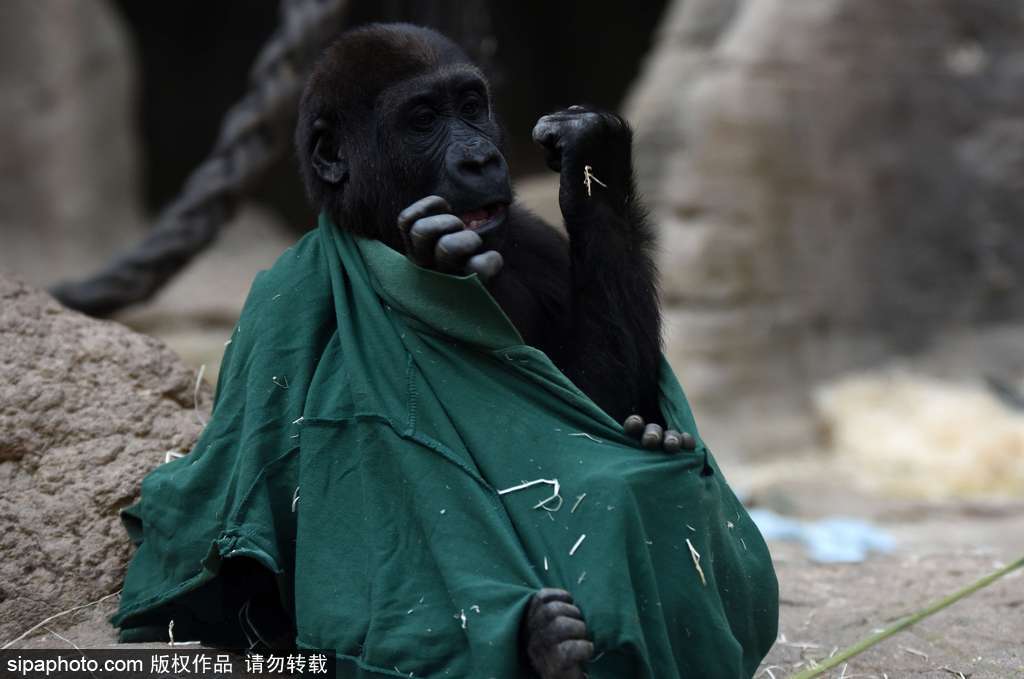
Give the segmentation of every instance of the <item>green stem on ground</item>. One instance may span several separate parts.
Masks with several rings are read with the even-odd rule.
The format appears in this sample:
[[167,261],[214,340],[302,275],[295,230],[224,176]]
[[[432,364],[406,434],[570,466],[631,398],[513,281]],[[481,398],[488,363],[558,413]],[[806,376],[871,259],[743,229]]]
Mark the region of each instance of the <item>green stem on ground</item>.
[[812,679],[831,669],[836,667],[884,640],[938,612],[958,601],[984,588],[1013,571],[1024,566],[1024,555],[1022,557],[1006,566],[937,601],[846,648],[812,668],[807,669],[791,676],[787,679]]

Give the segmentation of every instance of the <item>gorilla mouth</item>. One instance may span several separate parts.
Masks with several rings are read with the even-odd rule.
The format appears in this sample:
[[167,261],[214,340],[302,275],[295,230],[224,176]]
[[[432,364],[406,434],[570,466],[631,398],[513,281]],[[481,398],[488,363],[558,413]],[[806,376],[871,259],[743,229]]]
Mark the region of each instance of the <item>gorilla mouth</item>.
[[504,217],[507,211],[507,204],[501,203],[493,203],[483,207],[460,214],[459,217],[467,229],[479,232],[489,230],[498,224]]

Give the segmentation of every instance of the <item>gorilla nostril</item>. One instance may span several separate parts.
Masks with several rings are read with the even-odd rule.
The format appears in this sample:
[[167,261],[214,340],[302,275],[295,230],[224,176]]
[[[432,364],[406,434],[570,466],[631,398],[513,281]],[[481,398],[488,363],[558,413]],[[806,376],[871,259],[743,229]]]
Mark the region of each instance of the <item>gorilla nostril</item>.
[[480,159],[470,158],[464,158],[458,165],[459,170],[467,173],[478,174],[482,172],[484,163]]
[[463,158],[459,163],[460,170],[477,174],[484,172],[487,168],[499,164],[499,159],[498,154],[492,150],[488,152],[482,152],[466,147],[464,150]]
[[498,148],[487,137],[477,136],[455,140],[449,146],[446,152],[446,166],[450,179],[468,190],[488,195],[492,195],[499,185],[508,184],[506,164]]

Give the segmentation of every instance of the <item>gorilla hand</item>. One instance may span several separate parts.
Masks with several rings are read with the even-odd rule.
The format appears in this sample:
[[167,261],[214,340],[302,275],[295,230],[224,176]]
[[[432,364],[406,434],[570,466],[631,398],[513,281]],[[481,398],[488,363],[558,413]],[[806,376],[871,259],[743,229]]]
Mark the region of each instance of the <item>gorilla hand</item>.
[[531,664],[542,679],[584,679],[583,665],[592,658],[594,650],[593,643],[587,639],[588,631],[579,608],[574,605],[572,596],[566,591],[558,589],[542,589],[532,597],[524,619],[526,649]]
[[696,441],[692,434],[685,432],[679,432],[671,429],[665,430],[657,423],[645,423],[642,417],[634,414],[626,418],[623,424],[624,431],[630,436],[639,440],[642,446],[649,450],[657,450],[661,449],[668,453],[677,453],[682,450],[693,451],[696,447]]
[[503,267],[503,259],[500,253],[494,250],[484,250],[482,238],[453,214],[447,201],[438,196],[429,196],[414,203],[398,215],[398,227],[404,241],[407,257],[419,266],[450,274],[467,274],[476,273],[485,282],[490,281]]
[[581,106],[573,106],[566,110],[540,117],[533,130],[533,139],[544,148],[548,166],[553,170],[561,173],[560,206],[569,228],[575,218],[587,216],[597,204],[608,204],[620,215],[624,210],[627,197],[632,195],[631,164],[632,133],[627,123],[615,114],[588,109]]

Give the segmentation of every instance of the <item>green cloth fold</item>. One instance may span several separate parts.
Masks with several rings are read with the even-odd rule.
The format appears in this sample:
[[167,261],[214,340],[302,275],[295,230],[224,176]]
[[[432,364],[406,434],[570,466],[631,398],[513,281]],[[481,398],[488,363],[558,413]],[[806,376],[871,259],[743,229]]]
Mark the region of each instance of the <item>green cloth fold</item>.
[[[191,454],[158,467],[143,482],[141,498],[123,517],[138,547],[125,579],[120,610],[113,620],[126,640],[146,638],[175,619],[175,637],[238,624],[238,612],[222,605],[222,565],[234,556],[250,556],[275,575],[285,610],[294,611],[299,646],[336,651],[339,677],[531,677],[519,649],[520,620],[531,595],[542,586],[572,591],[593,636],[597,657],[587,670],[590,678],[749,678],[776,637],[778,587],[766,545],[698,435],[689,406],[667,362],[661,360],[661,406],[669,426],[695,434],[698,450],[673,456],[644,451],[539,351],[525,344],[477,277],[451,277],[417,267],[379,242],[356,239],[321,217],[320,226],[283,254],[273,268],[258,275],[224,356],[212,418]],[[558,480],[563,501],[537,507],[554,489],[546,483],[503,494],[499,492],[537,479]]]

